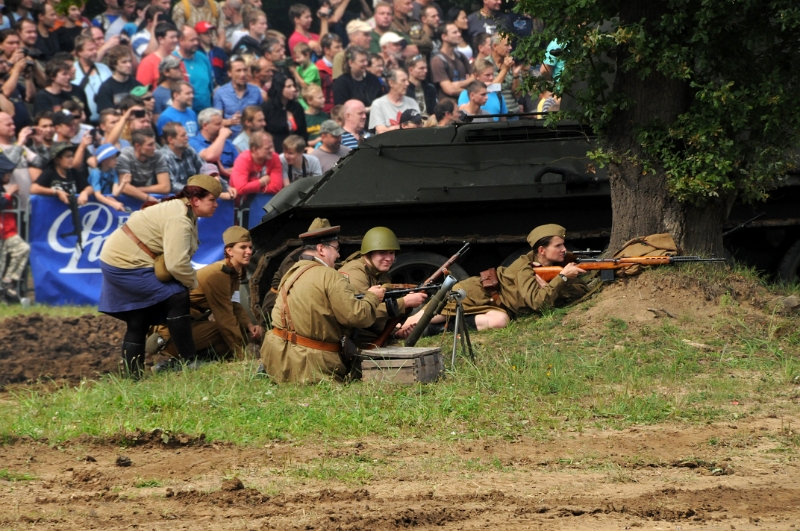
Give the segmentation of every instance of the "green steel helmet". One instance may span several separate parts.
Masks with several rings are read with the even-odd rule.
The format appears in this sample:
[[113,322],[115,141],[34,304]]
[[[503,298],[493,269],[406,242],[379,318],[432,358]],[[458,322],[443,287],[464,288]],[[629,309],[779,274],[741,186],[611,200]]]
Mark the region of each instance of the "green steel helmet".
[[360,252],[363,256],[374,251],[400,251],[400,245],[393,231],[385,227],[374,227],[367,232],[363,238]]

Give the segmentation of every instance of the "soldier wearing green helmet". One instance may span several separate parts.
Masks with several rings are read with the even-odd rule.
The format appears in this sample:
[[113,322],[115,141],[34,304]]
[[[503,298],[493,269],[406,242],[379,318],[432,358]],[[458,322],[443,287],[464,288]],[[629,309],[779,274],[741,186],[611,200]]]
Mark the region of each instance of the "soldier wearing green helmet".
[[[387,227],[374,227],[365,234],[362,240],[360,253],[353,259],[347,262],[338,271],[349,278],[351,284],[355,289],[357,293],[365,293],[371,286],[388,284],[392,281],[388,273],[395,261],[397,252],[401,250],[396,235]],[[384,330],[389,320],[396,316],[390,316],[385,302],[378,306],[377,313],[378,319],[370,328],[358,330],[357,345],[361,348],[369,348]],[[411,309],[421,305],[428,296],[424,293],[411,293],[396,301],[400,316],[405,315]],[[406,338],[411,331],[411,327],[403,332],[394,334],[398,338]]]

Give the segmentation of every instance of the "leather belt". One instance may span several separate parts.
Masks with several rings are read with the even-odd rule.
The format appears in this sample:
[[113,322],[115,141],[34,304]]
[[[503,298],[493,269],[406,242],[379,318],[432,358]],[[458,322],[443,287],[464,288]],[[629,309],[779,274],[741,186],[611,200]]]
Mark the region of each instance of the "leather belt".
[[295,344],[318,350],[340,353],[341,349],[341,345],[338,343],[331,343],[319,341],[304,337],[288,331],[284,329],[273,328],[272,333],[280,338]]
[[276,288],[272,287],[271,286],[270,290],[272,293],[279,294],[279,292]]
[[121,227],[122,231],[147,255],[154,260],[156,260],[158,256],[137,237],[125,223]]

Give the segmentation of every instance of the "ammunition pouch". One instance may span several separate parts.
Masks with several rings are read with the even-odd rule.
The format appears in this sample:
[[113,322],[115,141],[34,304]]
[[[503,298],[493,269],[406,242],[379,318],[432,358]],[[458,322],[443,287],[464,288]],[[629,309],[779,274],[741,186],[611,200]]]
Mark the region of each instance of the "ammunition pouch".
[[491,268],[481,272],[479,277],[482,288],[488,293],[494,307],[495,306],[500,307],[500,285],[497,276],[497,272],[496,268]]

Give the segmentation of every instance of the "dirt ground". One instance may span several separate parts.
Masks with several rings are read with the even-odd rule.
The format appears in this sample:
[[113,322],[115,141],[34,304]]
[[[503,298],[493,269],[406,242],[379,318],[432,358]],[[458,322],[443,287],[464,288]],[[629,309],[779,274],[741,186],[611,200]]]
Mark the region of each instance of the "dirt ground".
[[35,313],[30,315],[13,317],[4,320],[0,329],[0,387],[8,384],[25,383],[41,379],[52,379],[59,383],[77,383],[83,378],[94,378],[99,374],[111,372],[117,368],[120,355],[119,351],[126,324],[118,320],[101,314],[67,318],[56,318]]
[[[693,428],[661,426],[610,432],[594,431],[554,433],[549,441],[523,440],[490,444],[477,440],[433,447],[418,440],[356,440],[333,446],[273,444],[257,450],[207,444],[186,438],[165,446],[158,433],[143,436],[139,446],[125,448],[79,440],[58,448],[29,440],[0,447],[0,463],[17,473],[28,473],[36,479],[13,482],[0,480],[0,529],[33,529],[220,529],[386,530],[397,529],[569,529],[716,530],[797,529],[800,525],[800,473],[795,453],[787,453],[779,442],[800,424],[800,418],[772,418],[768,416]],[[391,474],[359,484],[299,478],[290,472],[326,459],[383,460]],[[495,463],[488,471],[441,465],[478,461]]]

